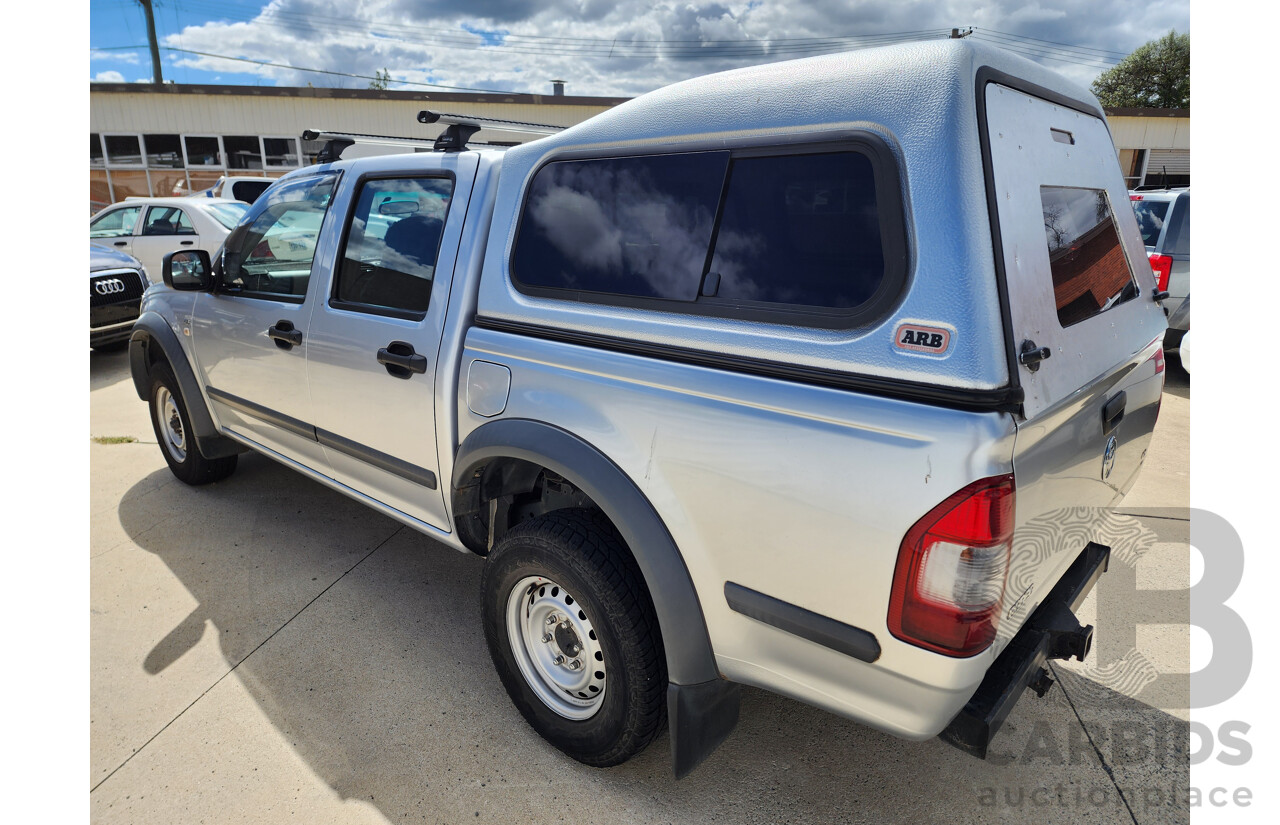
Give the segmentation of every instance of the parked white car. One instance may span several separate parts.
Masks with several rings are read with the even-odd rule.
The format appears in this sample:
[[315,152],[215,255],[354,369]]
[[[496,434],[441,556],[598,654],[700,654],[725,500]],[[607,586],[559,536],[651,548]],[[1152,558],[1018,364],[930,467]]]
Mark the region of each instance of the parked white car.
[[263,177],[223,176],[211,188],[192,194],[209,198],[237,200],[252,204],[276,179]]
[[180,249],[202,249],[211,252],[217,249],[248,208],[248,204],[237,201],[199,197],[176,198],[131,198],[105,208],[92,217],[90,223],[90,241],[130,254],[141,262],[152,281],[159,282],[162,258],[165,254]]

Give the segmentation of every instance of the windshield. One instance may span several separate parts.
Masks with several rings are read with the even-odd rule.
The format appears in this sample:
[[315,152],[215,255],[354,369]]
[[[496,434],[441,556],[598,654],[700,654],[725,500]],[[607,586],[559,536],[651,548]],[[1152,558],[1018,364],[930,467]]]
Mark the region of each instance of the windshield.
[[1148,247],[1156,246],[1162,230],[1169,205],[1169,201],[1161,200],[1144,200],[1132,201],[1144,245]]
[[235,227],[248,209],[248,204],[229,202],[227,203],[216,203],[207,205],[208,212],[220,223],[230,230]]

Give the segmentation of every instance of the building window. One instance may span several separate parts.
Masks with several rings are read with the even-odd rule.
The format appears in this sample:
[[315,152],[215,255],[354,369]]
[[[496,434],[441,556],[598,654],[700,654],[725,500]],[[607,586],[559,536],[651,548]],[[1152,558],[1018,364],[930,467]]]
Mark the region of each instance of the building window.
[[239,170],[261,170],[263,166],[262,154],[258,136],[223,136],[223,143],[227,156],[227,168]]
[[218,136],[197,136],[189,135],[184,137],[184,142],[186,154],[186,162],[188,167],[219,167],[223,166],[222,154]]
[[96,133],[91,133],[90,162],[91,168],[102,168],[105,163],[103,149],[100,135]]
[[299,164],[299,155],[297,138],[287,137],[262,137],[263,155],[266,168],[296,168]]
[[184,164],[179,135],[175,134],[145,134],[143,138],[146,150],[146,163],[148,167],[175,168],[182,169]]
[[143,158],[139,136],[134,134],[127,135],[105,135],[106,158],[109,165],[141,167],[143,163]]

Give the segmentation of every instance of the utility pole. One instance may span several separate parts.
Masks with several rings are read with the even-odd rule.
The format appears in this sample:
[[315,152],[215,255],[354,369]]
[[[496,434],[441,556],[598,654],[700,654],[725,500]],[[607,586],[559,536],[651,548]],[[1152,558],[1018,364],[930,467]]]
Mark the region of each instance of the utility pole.
[[974,33],[972,27],[967,27],[965,28],[952,28],[949,39],[962,39]]
[[153,70],[153,82],[158,85],[163,83],[162,70],[156,33],[152,5],[152,0],[139,0],[144,9],[148,34]]

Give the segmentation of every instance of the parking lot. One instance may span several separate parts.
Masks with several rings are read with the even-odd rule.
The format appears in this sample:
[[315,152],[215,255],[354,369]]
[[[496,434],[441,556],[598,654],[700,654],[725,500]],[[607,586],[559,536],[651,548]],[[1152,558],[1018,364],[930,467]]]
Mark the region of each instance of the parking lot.
[[[607,771],[583,767],[544,743],[521,719],[497,679],[481,633],[477,597],[482,560],[447,548],[259,455],[245,454],[232,478],[206,488],[189,488],[172,477],[155,442],[145,405],[134,393],[125,353],[91,353],[91,809],[94,822],[369,822],[823,823],[828,822],[1186,822],[1189,741],[1177,680],[1153,677],[1189,671],[1189,630],[1169,624],[1137,630],[1142,667],[1122,655],[1132,679],[1090,664],[1053,665],[1058,682],[1042,700],[1027,692],[983,763],[937,740],[908,743],[791,700],[746,688],[739,725],[729,740],[687,779],[672,780],[666,734],[635,760]],[[1189,378],[1170,360],[1161,415],[1142,476],[1115,518],[1146,536],[1140,552],[1124,556],[1138,588],[1174,591],[1189,585]],[[1095,651],[1108,652],[1108,628],[1137,626],[1137,602],[1093,597],[1080,617],[1098,626]]]

